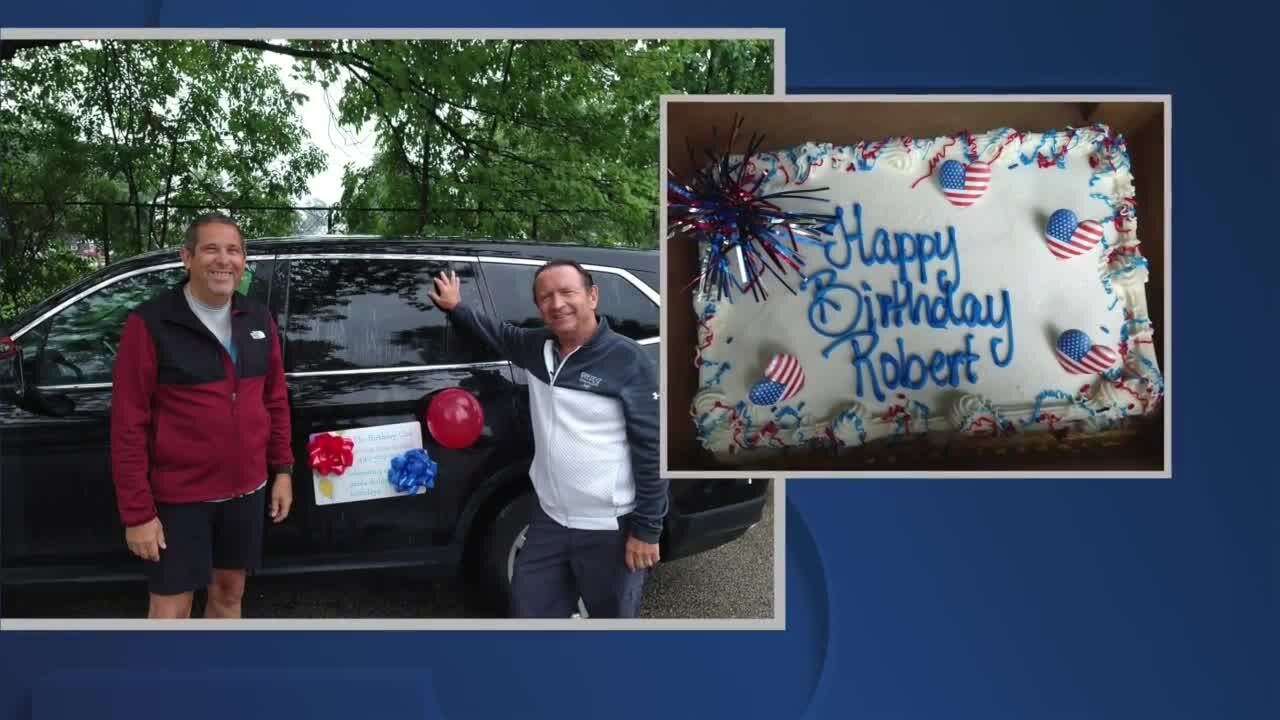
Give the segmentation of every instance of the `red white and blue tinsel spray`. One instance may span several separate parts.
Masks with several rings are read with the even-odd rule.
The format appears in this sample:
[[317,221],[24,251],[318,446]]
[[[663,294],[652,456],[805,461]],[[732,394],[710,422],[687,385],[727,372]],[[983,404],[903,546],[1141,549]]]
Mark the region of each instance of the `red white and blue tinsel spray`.
[[[744,154],[736,158],[731,153],[743,120],[736,117],[728,141],[728,152],[718,157],[707,153],[711,162],[695,172],[687,184],[671,179],[668,184],[668,240],[681,233],[690,235],[706,247],[701,273],[690,285],[700,282],[703,296],[733,301],[735,291],[744,295],[749,292],[758,301],[769,297],[764,282],[769,272],[794,295],[795,291],[786,281],[785,275],[792,270],[803,279],[803,258],[799,251],[798,242],[822,245],[813,239],[836,223],[836,216],[783,211],[775,202],[782,199],[830,202],[811,193],[829,189],[825,187],[769,193],[762,192],[765,175],[750,172],[750,160],[763,143],[764,136],[753,134]],[[690,158],[697,164],[690,146]]]

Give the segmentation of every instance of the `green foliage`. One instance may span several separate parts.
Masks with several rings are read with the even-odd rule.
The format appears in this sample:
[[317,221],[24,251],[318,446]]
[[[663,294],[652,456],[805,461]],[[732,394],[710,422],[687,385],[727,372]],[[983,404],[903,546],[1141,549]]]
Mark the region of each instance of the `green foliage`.
[[378,156],[369,168],[347,168],[342,205],[351,208],[417,208],[418,213],[346,212],[341,219],[349,231],[378,234],[438,234],[539,239],[652,248],[657,237],[657,173],[659,97],[664,94],[703,93],[767,93],[772,91],[772,44],[764,41],[444,41],[409,42],[347,41],[293,43],[292,49],[309,53],[303,72],[312,79],[343,86],[340,121],[355,128],[373,122],[378,130]]
[[[213,209],[231,210],[250,236],[290,234],[297,226],[297,213],[253,208],[294,205],[327,161],[306,135],[300,116],[301,95],[290,92],[266,53],[292,55],[298,78],[342,88],[337,121],[347,128],[375,130],[378,153],[368,167],[347,167],[336,231],[360,233],[516,238],[653,247],[657,233],[659,96],[668,93],[772,93],[773,49],[768,41],[346,40],[293,42],[279,46],[261,41],[93,41],[25,49],[1,67],[5,89],[0,95],[0,320],[88,271],[92,265],[69,249],[75,241],[95,247],[109,261],[181,243],[182,230],[194,216]],[[403,213],[360,209],[401,208]]]
[[49,248],[42,252],[5,263],[0,269],[0,323],[4,323],[18,315],[22,311],[78,280],[92,270],[93,263],[66,248]]
[[[0,296],[7,300],[54,292],[57,273],[29,277],[16,269],[37,265],[42,257],[66,257],[69,240],[86,239],[111,260],[180,243],[184,225],[201,212],[255,205],[286,205],[306,189],[309,179],[326,166],[323,153],[310,144],[298,116],[299,99],[286,91],[276,68],[264,62],[261,53],[216,42],[140,42],[106,41],[70,43],[31,50],[4,64],[5,91],[0,98],[0,200],[0,261],[5,266]],[[291,212],[241,215],[247,234],[291,232],[296,218]],[[167,205],[193,205],[201,208],[163,208]]]

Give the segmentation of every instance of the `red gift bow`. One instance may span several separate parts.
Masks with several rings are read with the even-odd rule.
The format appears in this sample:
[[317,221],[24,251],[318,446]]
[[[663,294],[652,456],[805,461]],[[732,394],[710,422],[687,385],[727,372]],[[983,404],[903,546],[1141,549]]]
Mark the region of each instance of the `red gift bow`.
[[328,433],[324,433],[313,438],[308,445],[312,469],[321,475],[342,475],[346,469],[352,466],[354,461],[353,456],[354,441]]

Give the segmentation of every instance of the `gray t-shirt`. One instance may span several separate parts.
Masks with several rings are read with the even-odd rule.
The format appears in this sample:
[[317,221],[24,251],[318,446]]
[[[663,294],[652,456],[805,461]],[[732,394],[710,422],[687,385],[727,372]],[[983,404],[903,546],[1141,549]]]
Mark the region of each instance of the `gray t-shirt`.
[[188,284],[184,288],[184,295],[192,311],[228,351],[234,360],[236,355],[232,340],[232,333],[230,312],[231,308],[230,300],[220,307],[216,307],[204,304],[193,295]]

